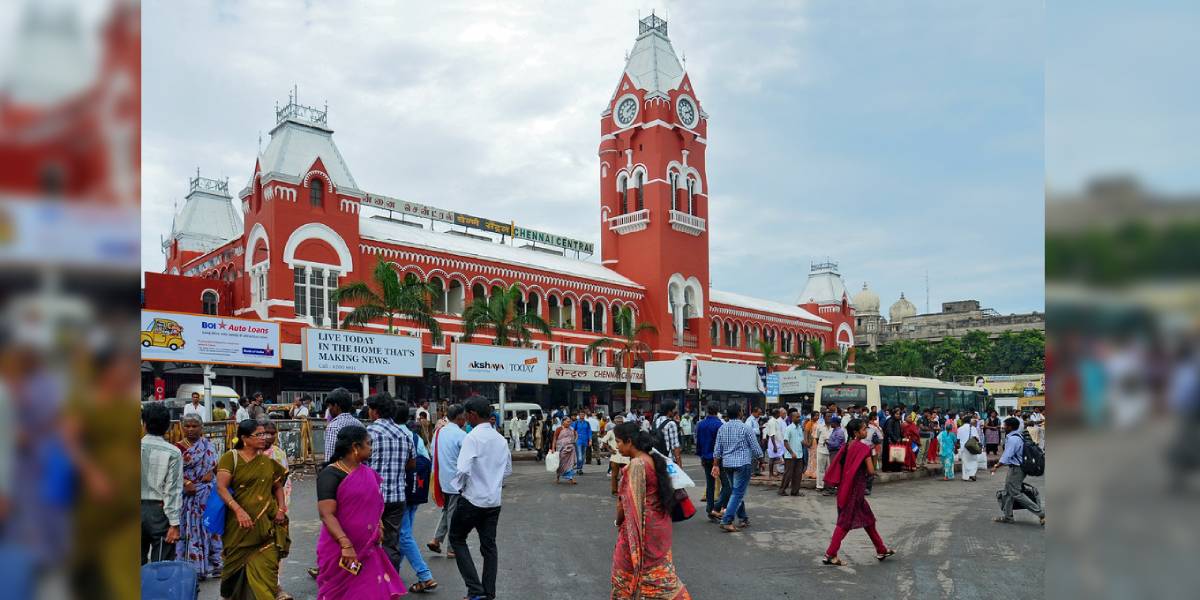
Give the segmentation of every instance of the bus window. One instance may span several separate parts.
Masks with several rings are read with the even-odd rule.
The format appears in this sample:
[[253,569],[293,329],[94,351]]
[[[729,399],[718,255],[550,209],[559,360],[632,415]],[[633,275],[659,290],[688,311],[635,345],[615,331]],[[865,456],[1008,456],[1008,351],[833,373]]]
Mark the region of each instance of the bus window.
[[820,400],[822,407],[834,404],[843,405],[865,405],[867,401],[867,394],[865,385],[830,385],[823,387]]

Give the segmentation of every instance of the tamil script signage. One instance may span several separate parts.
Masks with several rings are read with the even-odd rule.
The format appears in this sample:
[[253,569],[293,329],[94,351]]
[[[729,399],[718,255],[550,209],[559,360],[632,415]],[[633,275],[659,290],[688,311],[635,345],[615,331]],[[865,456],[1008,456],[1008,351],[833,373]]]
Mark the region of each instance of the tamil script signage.
[[548,384],[548,352],[544,349],[518,348],[460,343],[456,343],[452,345],[451,368],[451,376],[454,381],[466,381],[506,383]]
[[479,229],[507,236],[513,236],[513,225],[510,223],[503,223],[470,215],[455,213],[454,218],[454,223],[458,225]]
[[455,223],[455,216],[454,212],[416,203],[404,201],[380,195],[368,194],[361,203],[374,207],[397,212],[416,217],[426,218],[449,223]]
[[[577,381],[586,381],[624,383],[626,372],[622,372],[621,376],[617,375],[616,370],[612,367],[551,363],[549,367],[549,379],[555,379]],[[632,383],[639,384],[643,383],[645,379],[643,369],[630,369]]]
[[404,335],[393,335],[313,328],[304,328],[302,334],[302,359],[304,371],[315,372],[417,377],[423,376],[421,342],[420,338]]
[[142,360],[268,367],[279,367],[281,363],[279,324],[272,322],[198,314],[156,311],[142,311],[140,338]]
[[594,247],[592,243],[573,239],[521,227],[514,227],[513,237],[534,242],[589,254],[593,254]]

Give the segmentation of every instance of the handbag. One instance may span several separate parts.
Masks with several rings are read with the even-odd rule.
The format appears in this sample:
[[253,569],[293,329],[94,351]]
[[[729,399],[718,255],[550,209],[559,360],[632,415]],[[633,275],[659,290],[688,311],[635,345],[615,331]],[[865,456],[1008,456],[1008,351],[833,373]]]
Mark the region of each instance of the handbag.
[[906,455],[906,450],[904,446],[900,445],[891,445],[889,448],[889,462],[904,462]]
[[560,458],[558,452],[554,451],[550,451],[545,457],[545,467],[548,472],[556,472],[560,463]]
[[977,455],[982,452],[982,448],[978,438],[972,435],[969,440],[965,444],[965,448],[970,454]]
[[[212,489],[209,495],[202,519],[202,526],[211,534],[218,535],[223,535],[225,528],[227,508],[223,499],[217,492],[217,485],[215,480],[211,483]],[[236,450],[232,450],[234,457],[234,470],[235,472],[238,459],[238,454]]]
[[681,522],[689,519],[696,514],[696,509],[685,489],[676,489],[674,493],[675,503],[671,511],[671,518],[672,522]]

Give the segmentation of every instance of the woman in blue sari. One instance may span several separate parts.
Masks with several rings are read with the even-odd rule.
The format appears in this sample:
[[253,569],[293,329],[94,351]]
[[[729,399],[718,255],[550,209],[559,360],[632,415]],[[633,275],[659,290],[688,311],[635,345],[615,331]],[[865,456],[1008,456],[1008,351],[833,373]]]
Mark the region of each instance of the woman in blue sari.
[[200,580],[220,576],[222,564],[222,537],[210,533],[203,527],[203,517],[207,503],[211,500],[220,501],[213,493],[217,457],[214,447],[203,434],[202,420],[196,415],[186,415],[181,422],[185,438],[176,444],[182,452],[184,487],[180,526],[180,538],[177,543],[176,556],[181,560],[191,563],[197,571]]

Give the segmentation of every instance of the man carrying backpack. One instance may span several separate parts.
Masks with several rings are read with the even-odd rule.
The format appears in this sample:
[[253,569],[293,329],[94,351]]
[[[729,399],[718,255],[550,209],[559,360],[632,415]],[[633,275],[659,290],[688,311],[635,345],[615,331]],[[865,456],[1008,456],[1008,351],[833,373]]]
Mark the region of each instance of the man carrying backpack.
[[[1008,468],[1002,504],[1003,515],[993,519],[997,523],[1014,523],[1013,506],[1016,501],[1038,517],[1041,525],[1045,526],[1045,512],[1037,501],[1024,492],[1023,484],[1027,474],[1041,475],[1044,468],[1044,456],[1040,453],[1040,449],[1032,444],[1027,433],[1017,431],[1020,425],[1019,419],[1010,416],[1003,422],[1006,435],[1004,452],[998,464],[992,467],[991,472],[993,476],[1000,465]],[[1026,463],[1032,473],[1027,473]],[[1027,447],[1030,452],[1028,458],[1026,451]]]
[[675,419],[676,413],[675,401],[667,400],[660,406],[661,414],[654,422],[654,432],[659,438],[655,445],[666,456],[673,459],[677,465],[682,466],[681,457],[682,449],[680,441],[679,426]]

